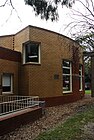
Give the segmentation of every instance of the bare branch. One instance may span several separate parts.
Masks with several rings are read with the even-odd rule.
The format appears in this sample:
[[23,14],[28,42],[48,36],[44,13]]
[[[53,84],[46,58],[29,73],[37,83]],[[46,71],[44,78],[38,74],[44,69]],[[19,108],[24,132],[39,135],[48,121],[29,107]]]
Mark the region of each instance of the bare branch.
[[1,7],[5,7],[7,3],[8,4],[10,4],[8,5],[12,7],[10,8],[12,8],[9,16],[6,20],[5,22],[9,22],[8,21],[12,15],[14,9],[16,13],[18,18],[20,21],[21,22],[22,22],[20,16],[19,16],[17,11],[12,2],[12,0],[6,0],[4,4],[0,6]]
[[94,4],[92,0],[90,0],[92,5],[93,10],[94,12]]
[[[92,14],[86,15],[82,13],[77,10],[73,9],[73,10],[75,13],[75,14],[73,13],[73,15],[81,17],[85,17],[84,18],[89,20],[94,21],[91,17],[90,19],[90,15]],[[76,14],[76,13],[77,13],[78,14]]]
[[12,0],[10,0],[10,4],[13,9],[15,9],[13,5]]
[[[66,35],[71,35],[71,36],[74,40],[75,38],[76,37],[80,35],[84,35],[88,34],[93,33],[94,36],[94,13],[92,9],[92,8],[94,9],[94,6],[93,0],[85,0],[84,2],[81,0],[76,0],[83,6],[83,10],[80,10],[76,8],[77,9],[71,9],[71,12],[70,17],[72,20],[73,21],[66,25],[66,27],[64,28],[64,32],[66,30],[68,34]],[[89,41],[86,43],[90,45],[87,46],[91,46],[93,45],[92,41],[90,44]],[[94,40],[93,41],[94,43]]]
[[[78,0],[90,13],[94,18],[94,14],[92,12],[82,1]],[[86,1],[87,1],[88,0],[86,0]]]
[[7,23],[11,16],[12,16],[13,10],[12,8],[9,16],[6,20],[5,22]]
[[6,0],[4,4],[0,5],[0,7],[3,7],[7,4],[8,0]]
[[18,18],[20,21],[21,22],[22,22],[20,17],[19,17],[18,13],[16,9],[13,5],[12,0],[10,0],[11,8],[12,6],[13,10],[15,10],[16,13]]

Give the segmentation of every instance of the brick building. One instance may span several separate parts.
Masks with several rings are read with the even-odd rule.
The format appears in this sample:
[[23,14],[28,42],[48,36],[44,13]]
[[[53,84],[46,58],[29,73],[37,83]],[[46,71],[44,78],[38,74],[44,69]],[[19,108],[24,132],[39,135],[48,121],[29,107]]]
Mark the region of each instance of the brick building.
[[75,101],[82,98],[84,95],[84,90],[83,61],[82,50],[81,48],[76,42],[69,38],[57,33],[36,27],[31,26],[27,26],[27,27],[17,33],[13,35],[3,36],[0,37],[0,90],[0,94],[3,95],[11,95],[9,94],[16,95],[28,95],[33,96],[38,95],[42,101],[42,99],[46,101],[46,105],[49,106],[61,104]]

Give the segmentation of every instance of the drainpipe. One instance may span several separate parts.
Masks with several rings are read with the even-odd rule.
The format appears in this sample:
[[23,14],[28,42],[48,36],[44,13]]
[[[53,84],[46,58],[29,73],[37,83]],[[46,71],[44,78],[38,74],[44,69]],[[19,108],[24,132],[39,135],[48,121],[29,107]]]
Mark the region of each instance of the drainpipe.
[[91,58],[91,97],[94,97],[94,55],[92,55]]

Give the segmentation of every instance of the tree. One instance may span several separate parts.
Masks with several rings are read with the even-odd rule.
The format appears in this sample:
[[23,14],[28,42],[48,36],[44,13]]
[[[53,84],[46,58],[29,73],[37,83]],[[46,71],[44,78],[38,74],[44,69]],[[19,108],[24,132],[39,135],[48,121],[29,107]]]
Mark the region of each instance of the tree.
[[68,7],[72,7],[72,4],[76,1],[74,0],[24,0],[25,2],[25,4],[29,5],[34,8],[32,9],[35,11],[35,15],[40,15],[41,17],[41,19],[47,19],[45,20],[51,19],[51,21],[58,20],[59,16],[58,9],[59,4],[61,4],[63,8],[63,5],[66,5]]
[[86,60],[85,63],[85,77],[86,75],[85,79],[86,81],[91,82],[91,96],[94,97],[94,33],[93,32],[86,35],[82,35],[81,37],[81,35],[76,38],[76,41],[79,42],[85,51],[84,53],[85,59]]
[[84,61],[85,65],[85,81],[91,82],[91,96],[94,97],[94,85],[93,87],[94,83],[94,33],[92,32],[86,35],[81,35],[76,38],[76,41],[79,42],[85,51],[84,53],[85,57],[85,60],[87,61]]
[[[75,0],[22,0],[26,3],[24,4],[31,6],[35,12],[36,17],[38,15],[40,15],[41,19],[44,19],[53,21],[57,21],[59,19],[59,15],[58,10],[60,3],[62,7],[65,5],[68,7],[72,7],[73,3],[75,3]],[[0,7],[6,7],[4,6],[9,5],[11,8],[11,12],[8,19],[7,20],[9,19],[15,9],[17,15],[20,20],[21,20],[14,5],[13,4],[13,0],[4,0],[0,2]]]
[[94,51],[94,33],[93,32],[85,35],[80,35],[75,38],[76,41],[81,44],[81,45],[85,51],[90,51],[88,52]]
[[[85,64],[85,73],[89,80],[91,79],[91,96],[94,97],[94,85],[93,87],[94,83],[94,4],[93,0],[85,0],[85,3],[81,3],[83,2],[80,0],[79,1],[83,6],[85,10],[85,11],[84,15],[82,12],[76,10],[76,13],[73,15],[77,15],[77,17],[79,17],[83,18],[82,20],[78,18],[77,23],[76,21],[73,27],[79,27],[79,31],[75,32],[75,34],[73,34],[73,36],[78,43],[82,46],[85,52],[84,51],[85,61],[86,59]],[[89,74],[89,78],[88,76]],[[87,73],[88,72],[90,73]]]
[[[89,30],[87,29],[91,30],[89,31],[94,30],[94,4],[93,0],[24,0],[25,4],[31,6],[35,12],[35,15],[40,15],[42,19],[46,19],[47,20],[51,19],[52,21],[57,20],[59,19],[59,15],[58,11],[60,4],[63,7],[65,5],[69,8],[70,8],[73,10],[70,11],[72,11],[71,15],[73,18],[74,19],[76,15],[77,19],[76,18],[74,22],[73,21],[68,24],[67,26],[70,26],[71,24],[72,29],[75,27],[80,26],[80,28],[84,28],[85,30]],[[3,2],[0,2],[0,7],[3,7],[7,5],[7,4],[11,6],[12,8],[12,9],[16,10],[13,4],[13,0],[3,0]],[[79,4],[84,7],[80,7],[83,8],[86,12],[87,13],[83,13],[81,8],[81,10],[74,9],[73,8],[73,4],[76,3],[79,5]],[[83,20],[79,20],[78,16],[79,17],[84,19]]]
[[[92,52],[94,49],[94,34],[92,33],[93,34],[82,35],[78,36],[75,40],[83,47],[84,51]],[[90,84],[91,80],[91,59],[88,55],[84,57],[85,71],[85,82],[89,82]]]
[[[69,30],[68,31],[71,35],[71,37],[75,39],[76,38],[81,35],[82,36],[86,35],[92,33],[90,34],[94,33],[94,1],[92,0],[75,0],[75,3],[74,7],[72,7],[70,16],[71,18],[71,22],[69,22],[69,25],[68,23],[65,29],[67,29],[69,26]],[[77,6],[75,6],[75,5],[79,5],[79,7]]]
[[[58,8],[59,4],[61,4],[63,8],[63,5],[66,5],[68,7],[72,7],[72,4],[76,1],[74,0],[24,0],[26,5],[28,5],[32,7],[35,12],[35,15],[40,15],[41,17],[41,19],[47,19],[45,20],[51,19],[51,21],[58,20],[59,16],[58,12]],[[13,4],[12,0],[6,0],[2,3],[1,3],[0,7],[3,7],[7,5],[8,3],[12,8],[12,10],[16,10]]]

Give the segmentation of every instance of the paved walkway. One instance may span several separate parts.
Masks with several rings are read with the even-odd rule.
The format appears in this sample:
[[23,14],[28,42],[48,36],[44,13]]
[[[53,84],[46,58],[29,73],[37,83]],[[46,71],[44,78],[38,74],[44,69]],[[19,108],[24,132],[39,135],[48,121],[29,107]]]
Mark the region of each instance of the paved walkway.
[[92,95],[90,94],[85,94],[85,97],[83,97],[87,99],[90,98],[94,98],[90,96]]

